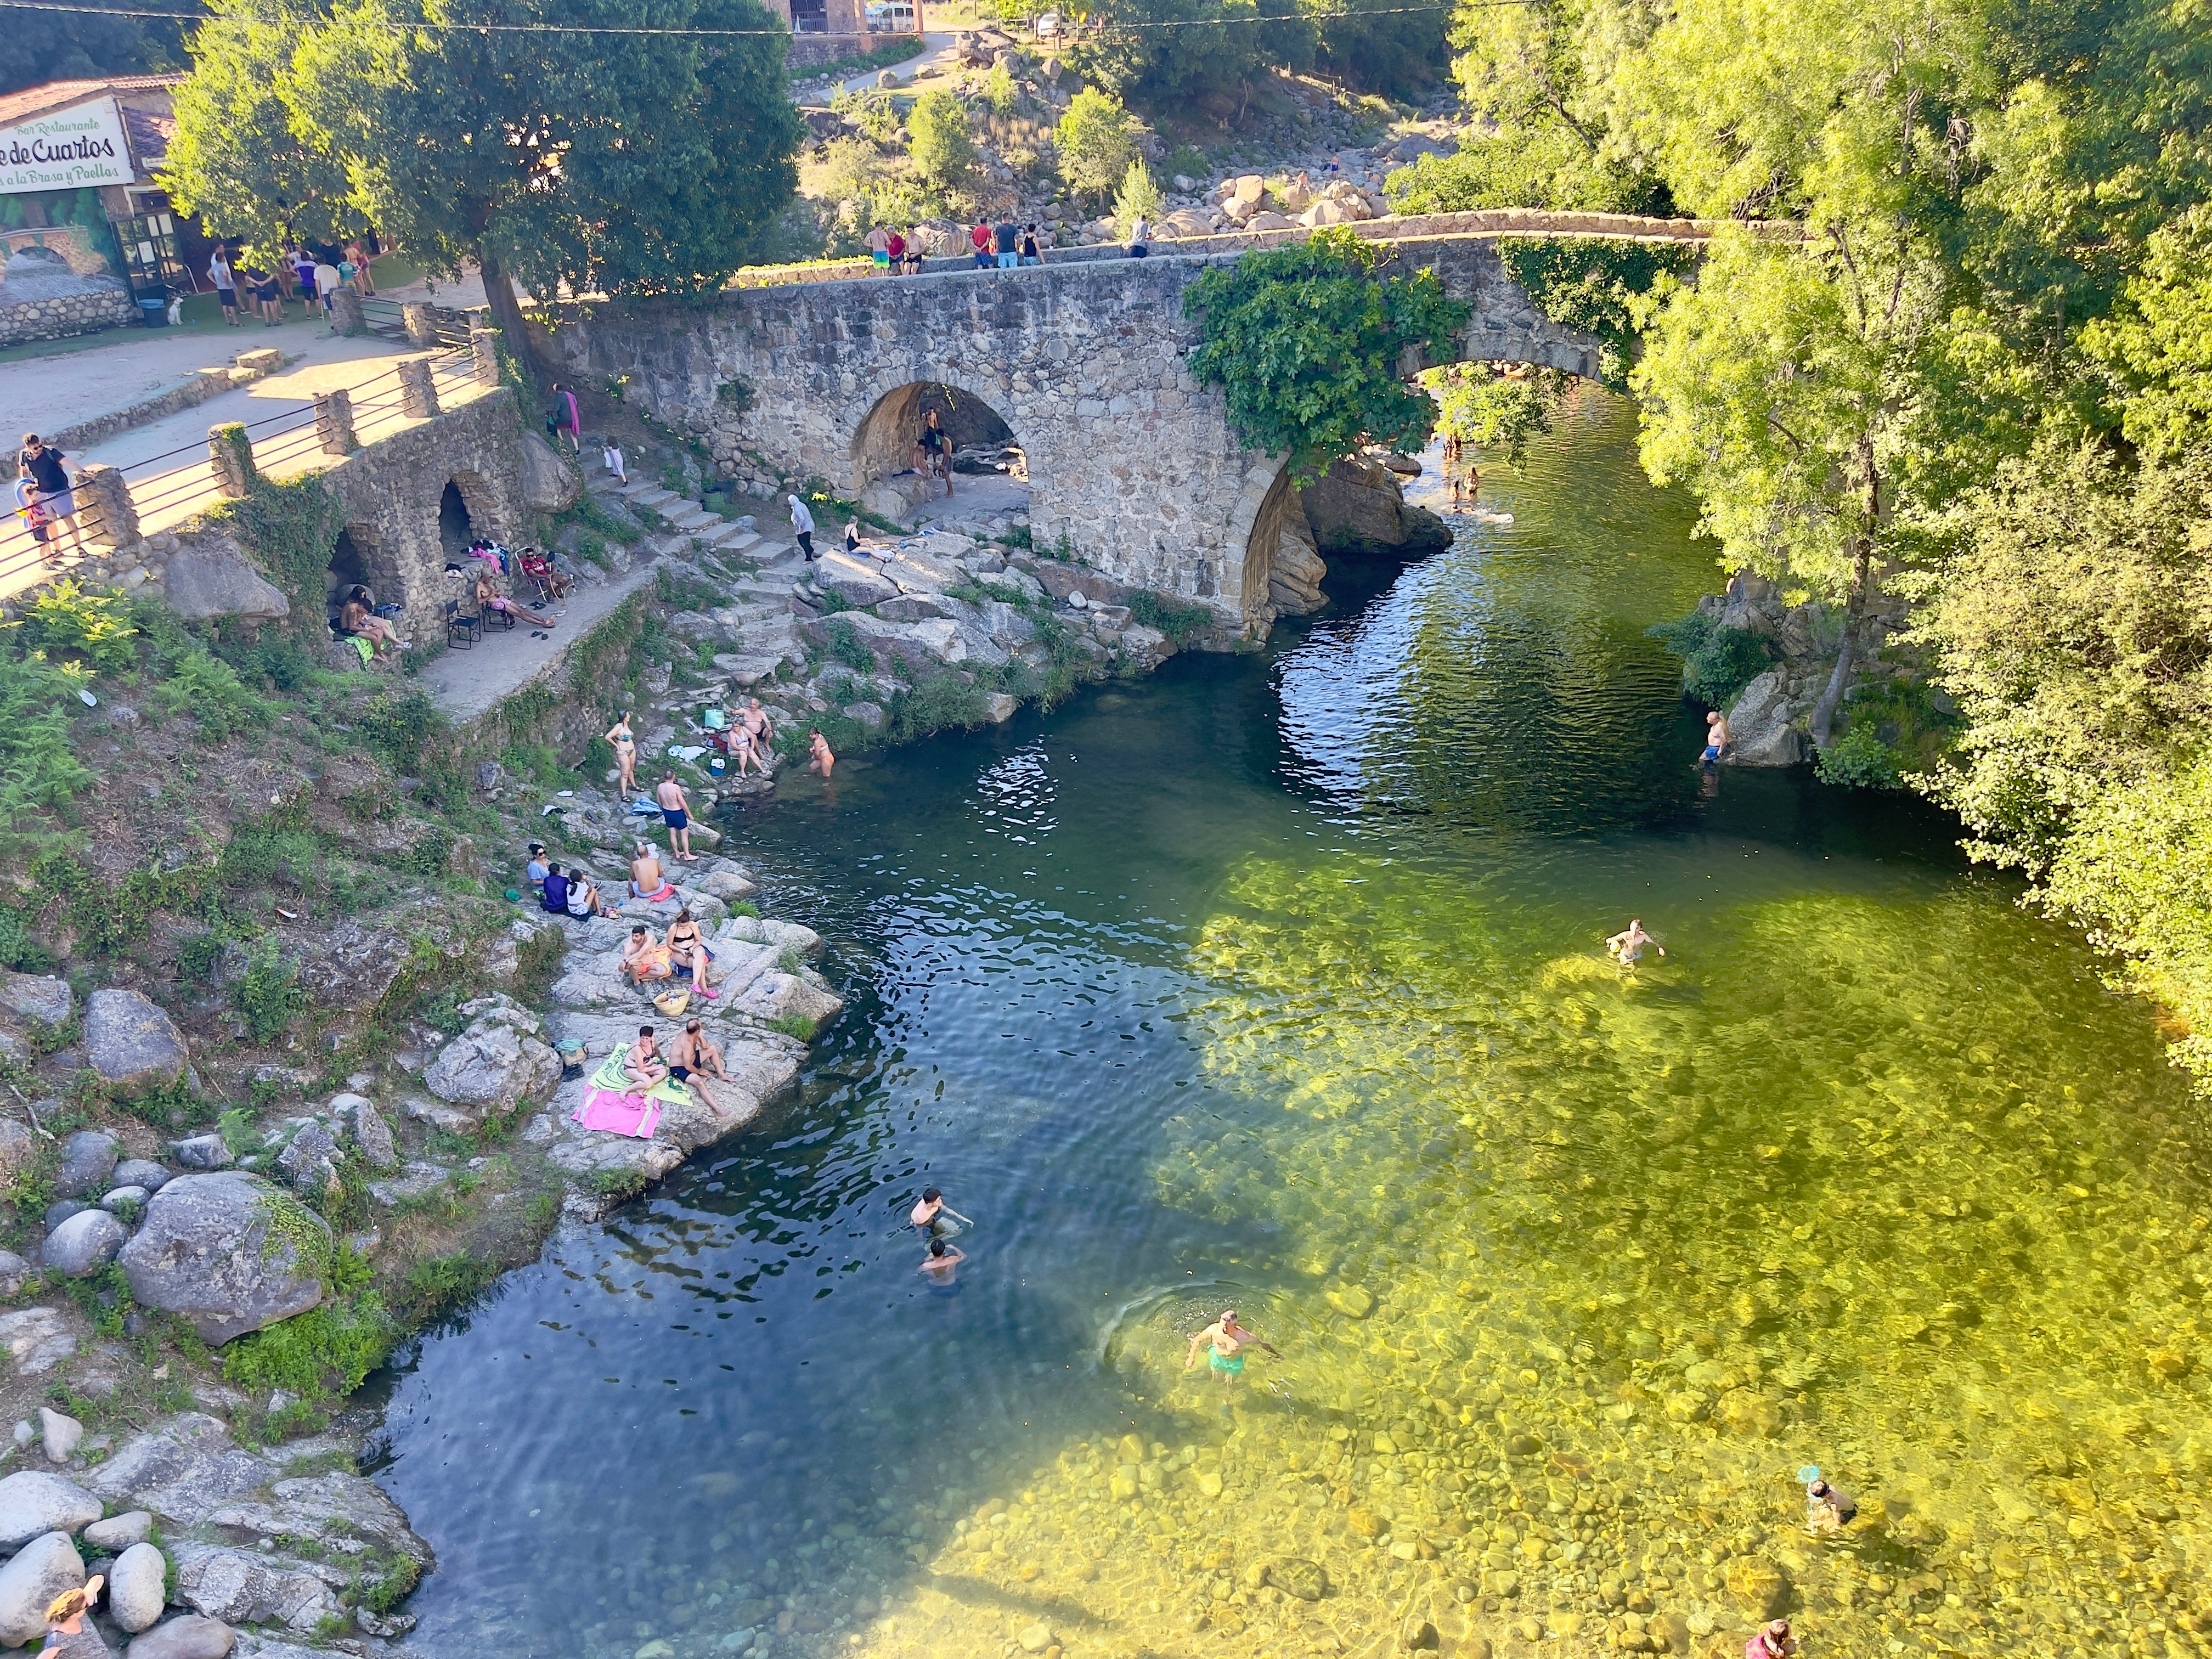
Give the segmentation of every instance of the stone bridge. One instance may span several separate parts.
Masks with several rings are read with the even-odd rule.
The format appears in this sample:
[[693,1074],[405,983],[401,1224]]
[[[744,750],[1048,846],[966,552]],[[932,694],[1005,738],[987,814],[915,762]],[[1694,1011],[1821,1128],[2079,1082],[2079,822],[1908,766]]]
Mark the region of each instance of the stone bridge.
[[[1034,544],[1060,548],[1121,581],[1197,599],[1248,629],[1270,622],[1269,571],[1294,498],[1282,459],[1248,451],[1231,427],[1220,392],[1194,381],[1183,362],[1198,335],[1182,311],[1184,289],[1210,264],[1306,232],[1275,232],[1164,243],[1148,260],[1130,260],[1115,249],[1061,249],[1046,265],[1005,273],[942,259],[918,276],[850,278],[729,289],[702,301],[590,302],[557,308],[542,346],[568,375],[585,380],[628,375],[627,398],[646,414],[704,441],[723,461],[747,449],[793,475],[819,477],[852,496],[908,465],[921,394],[933,386],[988,410],[1027,458]],[[1700,244],[1712,228],[1697,222],[1516,210],[1372,221],[1352,228],[1390,245],[1406,266],[1435,270],[1449,292],[1474,307],[1456,358],[1541,365],[1594,377],[1599,343],[1549,320],[1505,273],[1495,246],[1503,236],[1589,237]]]

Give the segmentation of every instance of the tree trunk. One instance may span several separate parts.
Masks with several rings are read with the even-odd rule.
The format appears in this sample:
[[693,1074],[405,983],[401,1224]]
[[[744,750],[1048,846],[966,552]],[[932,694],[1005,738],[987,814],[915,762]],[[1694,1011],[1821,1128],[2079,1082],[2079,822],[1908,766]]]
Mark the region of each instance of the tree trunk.
[[521,366],[534,389],[543,377],[525,325],[521,308],[515,296],[513,285],[489,247],[478,243],[479,263],[488,303],[494,321],[501,332],[506,348]]
[[1863,544],[1856,562],[1852,590],[1846,606],[1843,635],[1835,666],[1813,714],[1809,729],[1815,748],[1824,750],[1830,746],[1834,715],[1848,688],[1869,586],[1870,551]]

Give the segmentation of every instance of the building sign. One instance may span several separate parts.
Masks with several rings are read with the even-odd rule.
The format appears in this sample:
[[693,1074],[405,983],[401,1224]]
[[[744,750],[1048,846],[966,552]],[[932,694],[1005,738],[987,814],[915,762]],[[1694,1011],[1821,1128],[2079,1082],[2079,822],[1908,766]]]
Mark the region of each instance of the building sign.
[[130,153],[116,100],[109,97],[94,99],[0,131],[0,195],[129,184],[135,178],[135,163]]

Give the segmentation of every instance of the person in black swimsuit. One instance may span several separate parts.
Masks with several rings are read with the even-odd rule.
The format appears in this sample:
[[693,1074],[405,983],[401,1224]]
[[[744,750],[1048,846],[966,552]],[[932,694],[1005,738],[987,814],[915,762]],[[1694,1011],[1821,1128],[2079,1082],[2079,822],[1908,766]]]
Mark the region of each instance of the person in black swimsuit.
[[946,497],[953,495],[951,456],[953,452],[949,435],[942,428],[938,410],[933,407],[927,413],[924,424],[915,444],[915,471],[926,477],[935,476],[940,469],[946,484]]

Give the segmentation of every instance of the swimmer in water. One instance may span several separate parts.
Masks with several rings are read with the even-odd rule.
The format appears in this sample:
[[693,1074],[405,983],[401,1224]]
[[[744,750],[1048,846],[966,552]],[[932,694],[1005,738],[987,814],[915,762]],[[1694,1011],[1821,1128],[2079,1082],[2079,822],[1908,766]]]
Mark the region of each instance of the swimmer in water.
[[1720,710],[1708,712],[1706,742],[1701,758],[1704,763],[1709,766],[1717,763],[1723,757],[1730,739],[1725,715]]
[[948,1284],[953,1282],[954,1272],[959,1263],[965,1260],[964,1253],[951,1246],[941,1237],[931,1240],[928,1255],[917,1270],[930,1277],[933,1283]]
[[910,1212],[909,1219],[912,1225],[940,1238],[950,1238],[975,1225],[972,1219],[952,1210],[944,1203],[939,1189],[933,1187],[925,1189],[921,1198]]
[[1279,1358],[1279,1352],[1239,1323],[1234,1310],[1225,1310],[1218,1320],[1192,1337],[1186,1357],[1186,1371],[1194,1367],[1200,1346],[1210,1342],[1209,1369],[1220,1376],[1224,1387],[1244,1370],[1243,1347],[1256,1345]]
[[1605,940],[1607,950],[1622,966],[1633,969],[1646,944],[1651,945],[1663,959],[1667,952],[1642,927],[1640,920],[1632,919],[1627,928]]
[[1456,476],[1452,478],[1451,491],[1451,506],[1454,512],[1463,511],[1465,505],[1465,490],[1463,480]]

